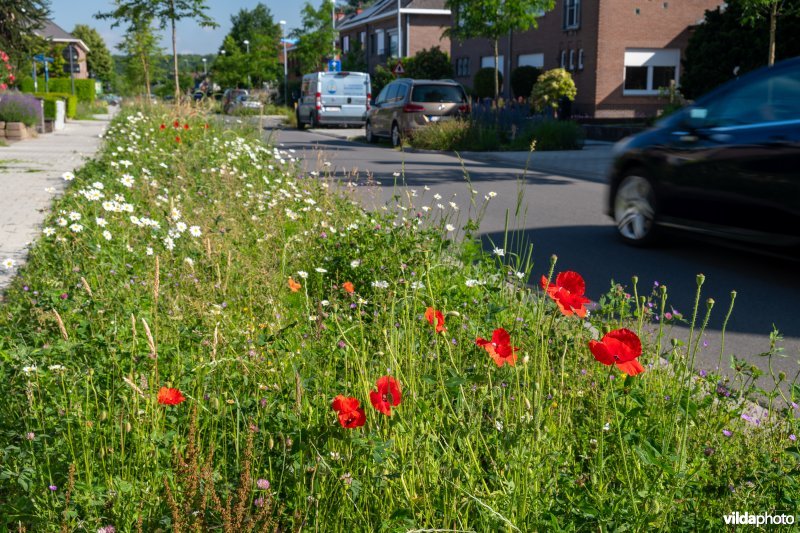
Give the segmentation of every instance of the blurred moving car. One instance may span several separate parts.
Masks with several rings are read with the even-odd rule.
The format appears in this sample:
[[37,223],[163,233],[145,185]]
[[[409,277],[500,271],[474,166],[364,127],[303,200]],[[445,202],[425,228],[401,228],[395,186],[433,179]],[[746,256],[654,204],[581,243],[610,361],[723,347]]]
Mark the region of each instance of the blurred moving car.
[[229,108],[228,113],[234,114],[238,112],[258,112],[263,108],[263,104],[254,96],[248,95],[239,95],[234,99]]
[[234,104],[237,97],[240,96],[249,94],[247,90],[243,89],[226,89],[222,97],[222,104],[223,112],[226,114],[230,112],[231,108]]
[[619,142],[614,147],[614,162],[610,172],[606,211],[615,221],[620,236],[627,243],[637,246],[649,244],[665,229],[680,229],[774,251],[784,255],[795,255],[800,248],[800,57],[755,71],[728,83],[699,99],[692,105],[661,121],[652,129]]
[[451,80],[420,80],[401,78],[386,85],[376,99],[367,116],[366,129],[367,142],[375,142],[377,137],[389,137],[394,147],[401,145],[403,136],[411,136],[415,130],[437,122],[470,116],[470,108],[466,93],[461,85]]
[[303,75],[301,92],[296,111],[297,127],[302,130],[307,123],[312,128],[330,125],[353,126],[362,126],[365,122],[371,96],[371,87],[369,74],[361,72],[317,72]]

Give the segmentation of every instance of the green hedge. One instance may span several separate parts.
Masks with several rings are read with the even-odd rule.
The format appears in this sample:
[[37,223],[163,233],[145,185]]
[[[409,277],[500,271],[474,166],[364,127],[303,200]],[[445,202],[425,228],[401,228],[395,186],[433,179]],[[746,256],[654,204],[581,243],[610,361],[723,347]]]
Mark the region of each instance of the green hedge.
[[62,100],[66,102],[66,118],[71,119],[76,118],[77,110],[78,98],[68,93],[54,92],[50,92],[46,93],[33,93],[37,98],[41,98],[44,102],[44,115],[46,119],[55,119],[55,101]]
[[[75,91],[78,101],[92,103],[96,100],[95,79],[75,79]],[[51,78],[48,83],[48,93],[64,93],[71,94],[71,80],[68,78]],[[19,88],[22,92],[30,93],[34,93],[34,86],[32,78],[27,78],[20,81]],[[44,88],[44,79],[38,81],[38,89]]]

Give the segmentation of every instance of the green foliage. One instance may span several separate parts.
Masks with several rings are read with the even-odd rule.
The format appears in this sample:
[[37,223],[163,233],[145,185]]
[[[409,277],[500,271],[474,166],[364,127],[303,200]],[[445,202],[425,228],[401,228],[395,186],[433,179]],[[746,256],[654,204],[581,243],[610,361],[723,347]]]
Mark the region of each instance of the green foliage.
[[410,139],[410,143],[414,148],[441,151],[487,151],[499,149],[502,137],[494,126],[466,120],[449,120],[434,123],[416,131]]
[[[494,68],[490,67],[485,67],[478,70],[474,75],[472,88],[476,97],[481,98],[490,98],[495,96],[495,76],[496,72]],[[502,87],[503,79],[502,73],[497,72],[500,87]]]
[[526,99],[530,97],[534,85],[541,74],[542,70],[536,67],[528,66],[521,66],[512,70],[510,77],[510,83],[513,94],[517,98],[521,97]]
[[89,49],[87,56],[87,67],[92,77],[107,82],[111,80],[113,73],[113,60],[104,40],[96,29],[84,24],[78,24],[71,32],[74,36],[82,40],[86,44]]
[[350,45],[350,49],[342,58],[342,71],[361,72],[367,72],[368,65],[367,65],[365,52],[359,39],[355,39]]
[[319,8],[315,9],[309,2],[305,3],[301,12],[302,18],[301,27],[294,30],[291,36],[297,39],[297,43],[292,52],[298,63],[298,69],[296,74],[300,75],[316,71],[323,70],[325,59],[333,57],[334,53],[333,44],[335,34],[332,25],[332,0],[323,0]]
[[546,120],[537,124],[518,137],[514,144],[514,148],[520,150],[527,150],[535,141],[535,150],[540,151],[569,150],[577,150],[583,147],[585,133],[581,125],[572,121]]
[[373,74],[371,76],[371,83],[372,95],[376,97],[385,86],[395,79],[395,77],[388,66],[377,65],[374,70]]
[[245,55],[234,40],[232,36],[228,35],[221,46],[225,53],[221,53],[216,57],[211,66],[211,72],[213,80],[223,88],[234,88],[246,86],[249,69]]
[[[277,60],[282,51],[280,45],[281,29],[279,24],[275,22],[269,9],[263,3],[258,3],[254,9],[240,9],[238,13],[231,17],[231,30],[225,38],[222,47],[226,52],[225,57],[219,57],[215,65],[215,73],[227,83],[219,83],[224,87],[243,85],[249,78],[251,85],[259,87],[265,82],[275,82],[282,77],[282,67]],[[250,53],[247,53],[248,46],[243,43],[248,40]]]
[[547,110],[548,108],[554,112],[558,109],[561,100],[566,98],[573,102],[577,92],[574,82],[570,73],[562,68],[557,68],[546,71],[540,75],[532,90],[531,96],[533,108],[539,112]]
[[158,45],[158,39],[154,32],[152,18],[142,17],[130,22],[121,42],[116,46],[119,50],[126,53],[123,63],[124,67],[124,76],[127,82],[127,93],[135,93],[139,87],[149,100],[152,81],[158,77],[160,73],[158,59],[163,51]]
[[61,92],[49,92],[47,93],[34,93],[35,97],[43,99],[45,103],[44,108],[45,118],[51,119],[55,119],[55,108],[54,101],[65,101],[65,114],[66,118],[71,119],[76,118],[78,103],[78,98],[69,93]]
[[[96,93],[95,80],[91,79],[79,79],[71,80],[68,78],[58,78],[49,80],[47,93],[54,93],[71,94],[72,81],[74,81],[75,89],[75,95],[78,101],[92,103],[96,98]],[[33,79],[26,78],[20,81],[20,91],[32,93],[34,88]],[[38,86],[39,90],[44,88],[44,81],[39,79]]]
[[[768,59],[769,21],[762,18],[754,19],[752,25],[741,23],[746,16],[742,2],[728,2],[724,10],[718,8],[706,12],[704,22],[696,26],[687,45],[680,78],[680,90],[688,99],[695,99],[727,81],[768,64]],[[800,55],[800,14],[790,14],[781,18],[781,24],[778,28],[776,59],[780,60]]]
[[25,59],[45,46],[47,42],[33,34],[34,30],[43,28],[50,13],[48,0],[2,0],[2,15],[0,15],[0,49],[10,55],[16,62]]
[[412,57],[403,59],[403,63],[405,71],[404,77],[415,79],[428,79],[435,80],[453,78],[453,67],[448,54],[440,49],[438,45],[428,49],[424,49],[418,52]]
[[0,99],[0,121],[5,122],[23,122],[26,126],[31,127],[39,123],[42,117],[42,105],[36,98],[31,95],[14,91],[5,91]]

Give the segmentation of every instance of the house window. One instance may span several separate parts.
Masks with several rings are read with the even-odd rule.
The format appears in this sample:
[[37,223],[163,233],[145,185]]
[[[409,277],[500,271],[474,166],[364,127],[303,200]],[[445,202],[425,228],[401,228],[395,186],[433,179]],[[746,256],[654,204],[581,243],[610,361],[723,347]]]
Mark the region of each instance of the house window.
[[569,70],[574,70],[575,66],[574,60],[575,58],[575,51],[576,50],[572,49],[569,52]]
[[362,46],[362,48],[364,48],[366,44],[366,33],[367,32],[363,31],[359,33],[359,40]]
[[624,71],[623,94],[628,95],[658,95],[660,87],[668,87],[673,80],[678,83],[679,79],[680,49],[626,49],[624,60]]
[[350,36],[346,35],[342,37],[342,51],[345,53],[349,52],[350,48]]
[[562,50],[560,56],[560,67],[562,68],[566,68],[566,54],[567,54],[566,50]]
[[[485,56],[481,58],[481,68],[495,68],[494,56]],[[503,54],[498,56],[499,68],[499,72],[504,75],[504,67],[505,63]]]
[[375,34],[377,42],[377,54],[382,56],[385,52],[385,38],[384,30],[376,30]]
[[564,8],[563,29],[577,29],[580,25],[580,0],[564,0]]
[[392,30],[387,32],[388,40],[388,55],[391,57],[399,57],[398,48],[398,35],[396,30]]
[[578,59],[578,69],[583,71],[584,67],[584,51],[582,48],[579,50]]
[[522,54],[518,56],[518,67],[526,66],[530,66],[538,68],[542,68],[544,65],[544,57],[543,53],[537,53],[533,54]]
[[466,77],[470,75],[469,62],[469,57],[463,57],[456,60],[456,75],[459,77]]

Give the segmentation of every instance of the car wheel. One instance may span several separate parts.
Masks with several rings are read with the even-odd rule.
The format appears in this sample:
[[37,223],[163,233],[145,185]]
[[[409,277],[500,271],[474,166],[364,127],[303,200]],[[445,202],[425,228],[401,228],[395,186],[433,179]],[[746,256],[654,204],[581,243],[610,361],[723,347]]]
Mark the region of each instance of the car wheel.
[[621,179],[617,187],[614,196],[614,219],[620,236],[624,242],[636,246],[645,246],[652,243],[656,236],[656,230],[657,208],[655,191],[650,180],[644,176],[642,172],[634,170]]
[[396,122],[392,124],[391,133],[391,142],[393,147],[399,147],[402,143],[402,139],[398,124]]
[[296,112],[296,126],[298,130],[304,130],[305,126],[305,124],[301,121],[300,116],[299,110],[297,111]]
[[370,143],[375,143],[377,139],[376,138],[374,134],[371,122],[368,121],[365,126],[365,137],[367,142]]

